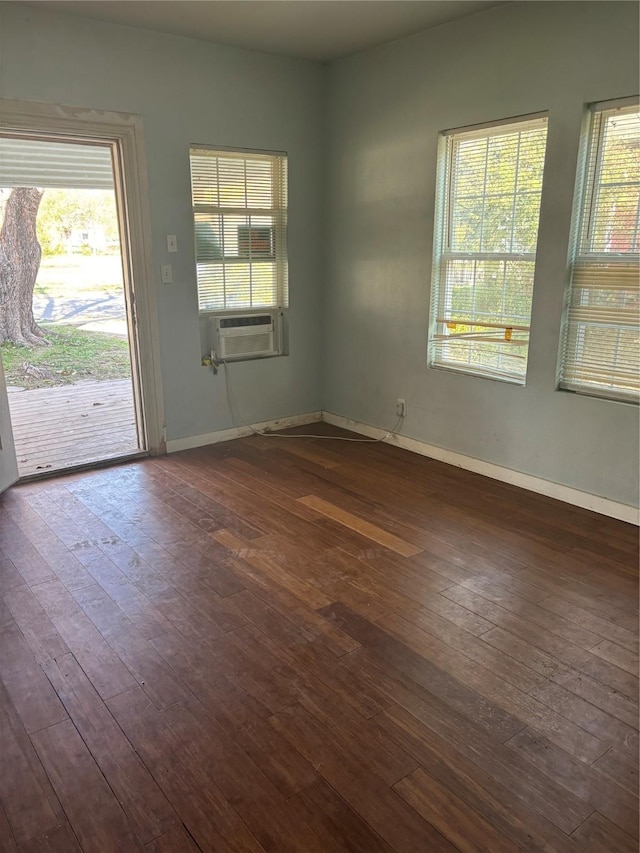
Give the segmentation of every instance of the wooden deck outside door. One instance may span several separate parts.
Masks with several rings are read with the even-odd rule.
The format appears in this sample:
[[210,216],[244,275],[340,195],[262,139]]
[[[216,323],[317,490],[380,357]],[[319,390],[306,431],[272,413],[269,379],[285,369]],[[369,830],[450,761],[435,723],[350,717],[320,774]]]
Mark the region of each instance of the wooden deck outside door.
[[18,470],[10,416],[7,392],[2,362],[0,358],[0,493],[4,491],[18,479]]

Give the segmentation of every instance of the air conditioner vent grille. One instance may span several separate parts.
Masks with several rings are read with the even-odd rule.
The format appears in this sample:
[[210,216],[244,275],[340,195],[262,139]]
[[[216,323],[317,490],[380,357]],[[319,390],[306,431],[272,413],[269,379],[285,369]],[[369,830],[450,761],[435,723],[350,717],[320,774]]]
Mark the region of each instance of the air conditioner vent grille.
[[268,315],[235,316],[237,317],[222,317],[219,322],[220,328],[233,328],[263,325],[268,325],[272,323],[272,316],[267,314]]
[[247,356],[273,353],[273,335],[271,332],[263,333],[265,332],[252,335],[245,335],[241,337],[221,337],[220,342],[221,355],[224,359],[230,356]]

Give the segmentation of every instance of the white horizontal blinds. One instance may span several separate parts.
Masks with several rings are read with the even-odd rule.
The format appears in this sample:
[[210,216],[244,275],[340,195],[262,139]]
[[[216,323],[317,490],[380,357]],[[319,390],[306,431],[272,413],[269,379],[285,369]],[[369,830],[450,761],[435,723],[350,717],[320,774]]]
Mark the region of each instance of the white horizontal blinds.
[[287,244],[288,222],[288,165],[286,157],[278,157],[274,165],[275,172],[274,189],[274,197],[275,207],[279,212],[276,223],[275,234],[275,244],[277,261],[276,270],[278,279],[277,286],[279,297],[279,304],[284,307],[289,305],[288,260]]
[[620,108],[595,109],[592,113],[579,225],[576,229],[576,241],[572,249],[571,282],[561,365],[561,387],[610,398],[638,400],[640,392],[640,108],[636,104]]
[[74,143],[63,141],[47,141],[27,139],[20,137],[0,136],[0,188],[27,187],[77,189],[114,189],[114,181],[111,148],[108,144]]
[[249,154],[192,148],[190,154],[199,304],[200,311],[234,310],[285,306],[288,302],[286,235],[287,181],[287,161],[284,155]]
[[443,220],[442,251],[438,264],[438,301],[430,352],[431,363],[482,375],[521,383],[525,381],[539,214],[546,142],[547,118],[536,118],[447,135]]

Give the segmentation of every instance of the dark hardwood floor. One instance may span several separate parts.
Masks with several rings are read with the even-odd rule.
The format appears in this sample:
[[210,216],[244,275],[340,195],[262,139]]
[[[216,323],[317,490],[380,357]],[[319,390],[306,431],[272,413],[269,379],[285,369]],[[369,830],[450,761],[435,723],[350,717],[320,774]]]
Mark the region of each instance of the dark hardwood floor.
[[637,528],[384,445],[253,437],[211,447],[13,488],[0,499],[1,697],[0,848],[4,851],[74,853],[220,851],[415,853],[419,851],[638,851],[638,672]]

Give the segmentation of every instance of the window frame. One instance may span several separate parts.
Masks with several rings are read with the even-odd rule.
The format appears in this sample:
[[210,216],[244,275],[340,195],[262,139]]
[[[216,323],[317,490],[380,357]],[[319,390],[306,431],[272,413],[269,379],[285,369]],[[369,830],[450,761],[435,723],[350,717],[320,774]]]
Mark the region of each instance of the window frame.
[[[194,230],[194,249],[198,305],[199,317],[285,312],[289,306],[288,247],[288,154],[284,151],[249,149],[193,143],[189,147],[189,161],[191,196],[191,207]],[[256,229],[270,228],[272,233],[272,254],[262,257],[263,261],[275,264],[276,290],[276,300],[272,303],[237,307],[227,306],[216,308],[201,308],[200,282],[198,268],[202,262],[198,263],[197,234],[197,214],[240,217],[272,217],[273,226],[255,225]],[[194,198],[192,155],[206,152],[210,152],[212,157],[225,157],[243,160],[259,159],[271,161],[272,167],[271,184],[274,204],[269,208],[257,208],[196,204]],[[220,257],[221,265],[247,263],[247,256],[239,254]],[[249,263],[260,263],[257,258]],[[252,227],[248,225],[239,227]]]
[[[603,118],[604,114],[620,110],[638,109],[640,105],[640,95],[617,99],[591,103],[586,108],[581,130],[576,182],[572,210],[572,223],[566,275],[565,300],[561,330],[556,379],[556,390],[609,401],[636,405],[640,404],[640,393],[582,382],[576,379],[565,378],[564,372],[569,359],[568,352],[571,329],[571,315],[575,268],[586,269],[591,265],[619,266],[623,270],[636,269],[636,279],[640,273],[640,252],[621,253],[590,251],[596,212],[595,202],[598,196],[599,178],[601,174],[604,150],[603,140],[606,122]],[[593,157],[594,147],[597,153]]]
[[[442,361],[437,359],[437,341],[443,339],[446,324],[447,271],[449,262],[457,260],[473,260],[506,262],[513,261],[524,261],[533,264],[532,279],[535,278],[538,234],[536,232],[536,250],[532,252],[473,252],[453,251],[451,247],[453,227],[455,180],[455,140],[461,136],[471,140],[475,134],[479,139],[499,134],[512,126],[540,123],[548,130],[549,111],[532,113],[439,132],[436,175],[436,198],[434,216],[434,236],[427,352],[427,367],[502,382],[523,387],[526,383],[526,372],[520,377],[511,372],[491,371],[485,368],[475,369],[469,364]],[[479,328],[504,330],[506,342],[511,339],[513,332],[517,334],[530,333],[530,325],[516,324],[511,325],[488,322]],[[547,147],[545,138],[540,195],[542,199]],[[539,232],[540,210],[536,226]],[[527,337],[527,358],[529,341]]]

